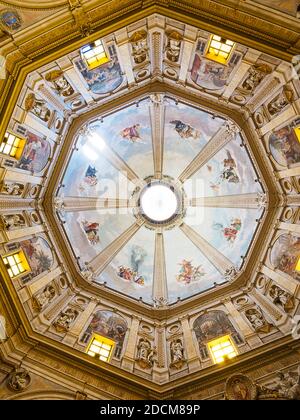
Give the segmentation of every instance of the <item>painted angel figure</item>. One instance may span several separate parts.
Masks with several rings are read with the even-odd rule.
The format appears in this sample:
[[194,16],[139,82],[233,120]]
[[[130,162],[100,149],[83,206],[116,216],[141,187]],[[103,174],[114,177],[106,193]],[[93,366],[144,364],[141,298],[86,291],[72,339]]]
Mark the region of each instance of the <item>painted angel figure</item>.
[[213,225],[213,229],[218,230],[221,232],[224,237],[230,244],[234,243],[240,230],[241,230],[242,224],[241,219],[237,218],[233,219],[232,220],[230,226],[226,227],[221,223],[214,223]]
[[202,266],[203,265],[200,265],[196,267],[193,266],[191,261],[188,261],[184,259],[180,264],[181,268],[179,273],[176,278],[178,282],[181,282],[185,284],[189,284],[193,281],[196,281],[206,274]]
[[93,186],[97,184],[98,183],[97,174],[96,176],[97,172],[98,172],[96,168],[89,165],[87,169],[85,174],[84,181],[87,185]]
[[173,120],[169,123],[175,126],[174,128],[175,130],[179,135],[182,139],[187,139],[191,138],[195,140],[199,138],[200,136],[200,131],[189,125],[179,120]]
[[79,186],[79,190],[82,192],[86,191],[87,188],[91,188],[96,187],[96,186],[98,183],[98,178],[97,174],[98,170],[94,167],[90,165],[89,165],[85,172],[85,174],[82,181]]
[[119,266],[118,271],[118,276],[125,280],[130,281],[132,280],[132,270],[130,268],[123,266]]
[[118,271],[118,276],[127,281],[133,282],[139,285],[140,286],[144,286],[145,282],[145,281],[144,277],[137,272],[132,269],[133,268],[123,266],[119,266]]
[[99,243],[100,242],[99,233],[99,223],[95,222],[89,222],[85,220],[85,221],[82,222],[82,227],[87,237],[87,238],[91,245],[95,245]]
[[237,167],[235,159],[232,157],[231,153],[227,150],[226,149],[227,158],[223,160],[223,167],[216,183],[211,183],[211,187],[214,191],[218,192],[221,184],[224,182],[232,183],[236,184],[240,182],[240,179],[237,172]]
[[121,134],[122,138],[127,140],[130,142],[134,143],[138,142],[142,142],[142,139],[140,135],[140,124],[134,124],[134,125],[123,129],[121,132]]

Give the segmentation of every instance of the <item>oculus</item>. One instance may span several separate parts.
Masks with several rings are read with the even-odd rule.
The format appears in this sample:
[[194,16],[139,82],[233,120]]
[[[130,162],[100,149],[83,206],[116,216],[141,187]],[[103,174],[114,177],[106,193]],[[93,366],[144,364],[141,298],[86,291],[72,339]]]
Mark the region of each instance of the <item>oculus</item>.
[[147,186],[142,195],[140,200],[142,213],[148,218],[156,222],[163,222],[173,217],[176,213],[178,206],[178,201],[176,195],[172,189],[167,186],[163,184],[158,183],[156,184]]

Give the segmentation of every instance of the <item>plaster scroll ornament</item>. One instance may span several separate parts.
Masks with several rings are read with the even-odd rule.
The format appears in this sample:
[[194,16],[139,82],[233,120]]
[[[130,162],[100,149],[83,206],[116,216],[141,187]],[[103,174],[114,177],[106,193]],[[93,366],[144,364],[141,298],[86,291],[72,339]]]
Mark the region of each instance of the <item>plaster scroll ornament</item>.
[[31,382],[31,377],[29,373],[26,369],[20,368],[22,369],[17,369],[12,373],[9,376],[7,384],[10,389],[17,392],[21,392],[28,388]]
[[255,89],[256,89],[266,76],[272,72],[272,68],[269,65],[265,64],[255,64],[249,69],[249,73],[248,75],[242,84],[242,90],[244,90],[249,94],[253,93]]
[[274,304],[283,308],[286,313],[288,313],[294,309],[295,305],[294,299],[293,299],[292,295],[282,289],[276,285],[273,285],[270,289],[269,294],[272,299]]
[[154,93],[150,95],[150,101],[155,105],[162,105],[164,101],[164,95],[162,94],[156,93]]
[[25,103],[25,109],[27,112],[31,112],[44,122],[50,122],[51,117],[52,113],[50,109],[48,107],[46,101],[37,98],[34,93],[30,93],[26,98]]
[[148,51],[149,49],[147,45],[147,32],[143,30],[135,32],[130,38],[129,41],[131,43],[132,49],[132,56],[136,64],[140,64],[147,60],[148,55]]
[[47,305],[52,302],[56,294],[54,287],[50,285],[49,285],[45,287],[45,288],[41,293],[37,294],[34,298],[34,306],[38,308],[37,309],[41,310]]
[[170,367],[174,367],[177,369],[181,369],[183,365],[186,360],[184,358],[184,348],[181,340],[177,338],[177,340],[172,341],[170,345],[171,355],[171,362]]
[[281,112],[285,107],[293,102],[294,98],[294,93],[292,89],[286,86],[285,85],[282,92],[277,96],[268,104],[267,108],[271,116],[274,116]]
[[45,75],[45,79],[50,83],[52,87],[58,95],[65,97],[69,97],[73,95],[75,93],[73,88],[65,77],[63,71],[59,70],[55,70],[50,72]]
[[227,281],[231,281],[236,278],[237,274],[238,276],[238,271],[236,267],[233,266],[229,268],[225,271],[224,275],[224,279]]
[[250,323],[255,331],[255,332],[260,333],[268,333],[272,330],[273,325],[266,320],[264,314],[257,308],[251,308],[246,311],[245,314]]
[[15,196],[21,196],[24,190],[24,185],[17,183],[11,183],[7,182],[2,185],[1,192],[3,192],[5,194]]
[[258,390],[257,386],[248,376],[241,374],[234,374],[227,379],[225,387],[225,400],[255,400],[257,397]]
[[145,369],[153,367],[154,363],[156,360],[156,356],[157,352],[156,347],[151,345],[151,343],[147,340],[142,338],[139,342],[137,350],[138,350],[137,357],[137,359],[136,359],[138,363],[141,368]]
[[82,276],[88,281],[91,282],[95,280],[96,278],[95,274],[87,267],[85,268],[81,271]]
[[68,308],[68,309],[62,312],[54,323],[54,326],[58,332],[67,332],[71,325],[75,320],[79,314],[78,313],[77,311],[71,308]]
[[265,208],[267,206],[268,198],[267,200],[267,195],[264,193],[259,193],[257,194],[257,198],[256,200],[258,204],[258,208]]
[[5,226],[6,229],[9,230],[26,226],[26,223],[24,217],[20,214],[16,214],[12,215],[4,215],[3,218]]
[[69,0],[70,5],[70,9],[72,13],[77,28],[80,32],[83,38],[90,35],[92,31],[90,19],[88,15],[85,12],[81,3],[81,0]]
[[182,35],[176,31],[172,30],[166,32],[167,37],[166,54],[167,58],[172,62],[178,62],[180,57],[181,44],[183,39]]
[[240,132],[240,128],[234,123],[232,121],[228,120],[226,123],[226,133],[228,137],[230,137],[235,138],[238,133]]
[[62,197],[55,197],[53,201],[53,205],[55,210],[58,211],[63,211],[64,209],[64,201]]
[[158,297],[160,298],[155,297],[154,299],[153,297],[154,307],[157,308],[164,308],[168,307],[169,304],[167,299],[163,297]]

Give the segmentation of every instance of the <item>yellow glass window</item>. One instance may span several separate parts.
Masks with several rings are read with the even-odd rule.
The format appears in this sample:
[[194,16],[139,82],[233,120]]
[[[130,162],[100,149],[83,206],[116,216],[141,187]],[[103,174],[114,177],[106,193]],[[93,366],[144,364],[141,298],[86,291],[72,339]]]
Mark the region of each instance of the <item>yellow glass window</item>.
[[300,257],[298,257],[298,258],[295,270],[299,272],[300,272]]
[[81,48],[81,54],[83,59],[87,65],[88,69],[91,70],[100,66],[108,62],[109,62],[109,58],[107,54],[106,53],[102,40],[98,40]]
[[216,35],[212,35],[209,41],[206,57],[215,61],[225,64],[227,63],[235,45],[235,43],[220,36]]
[[86,349],[87,354],[93,357],[96,357],[102,361],[106,362],[110,362],[109,361],[112,355],[113,350],[115,343],[114,341],[96,334],[93,334],[89,344],[88,343],[87,350]]
[[26,272],[30,271],[30,267],[28,263],[25,255],[23,251],[18,251],[13,254],[2,257],[5,266],[10,278],[14,278]]
[[0,153],[4,154],[17,159],[20,159],[21,156],[26,142],[26,140],[21,138],[10,132],[6,132],[3,139],[0,144]]
[[300,142],[300,126],[295,128],[294,127],[294,131],[299,142]]
[[228,335],[212,341],[207,344],[210,352],[212,356],[214,363],[221,363],[225,361],[226,360],[234,358],[237,354],[235,347],[232,342],[230,336]]

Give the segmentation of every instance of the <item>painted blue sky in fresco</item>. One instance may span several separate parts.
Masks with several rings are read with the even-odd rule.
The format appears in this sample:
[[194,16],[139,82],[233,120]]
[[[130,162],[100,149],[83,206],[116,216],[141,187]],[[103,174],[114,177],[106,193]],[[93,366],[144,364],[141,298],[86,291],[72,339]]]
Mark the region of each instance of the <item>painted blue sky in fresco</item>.
[[[89,137],[80,135],[62,180],[64,187],[59,189],[59,196],[67,197],[131,198],[135,185],[119,172],[111,157],[114,156],[125,163],[141,180],[154,175],[154,164],[152,144],[153,128],[150,110],[151,104],[150,97],[139,101],[139,106],[131,105],[103,118],[91,123],[90,129],[98,135]],[[209,141],[226,121],[220,117],[212,118],[212,114],[166,97],[163,106],[163,123],[161,128],[164,134],[163,165],[163,174],[176,179]],[[241,147],[241,139],[239,134],[236,139],[231,141],[208,162],[193,175],[183,186],[188,198],[192,198],[263,192],[245,147]],[[175,303],[178,297],[184,299],[207,290],[224,281],[222,276],[208,259],[179,228],[163,230],[168,296],[169,303]],[[246,255],[262,213],[261,209],[200,208],[195,217],[190,217],[194,209],[189,207],[183,221],[191,227],[232,262],[234,266],[241,267],[242,257]],[[125,245],[96,279],[99,284],[105,282],[109,288],[136,299],[142,298],[145,303],[153,304],[153,289],[155,242],[155,228],[151,230],[143,226]],[[132,209],[122,210],[96,210],[69,212],[64,213],[64,229],[76,256],[80,257],[79,262],[81,269],[115,240],[136,221]],[[195,189],[196,181],[200,187]],[[190,277],[185,273],[193,273]],[[195,186],[190,188],[189,183]]]
[[[196,156],[202,149],[210,139],[219,129],[224,124],[224,120],[220,118],[213,119],[211,114],[192,107],[188,107],[184,104],[180,103],[177,104],[172,100],[168,98],[166,104],[164,130],[164,173],[176,178],[184,169]],[[189,132],[190,136],[184,137],[185,130],[181,136],[180,130],[176,131],[175,124],[170,123],[173,121],[179,121],[191,127]]]
[[[194,181],[201,179],[203,183],[203,188],[202,195],[208,197],[213,196],[224,195],[243,194],[247,193],[262,192],[261,185],[256,181],[257,177],[245,147],[241,147],[241,139],[239,134],[236,139],[231,141],[198,171],[190,179]],[[226,166],[226,160],[233,159],[235,167],[231,171],[233,176],[223,176],[223,174],[229,173],[228,166]]]

